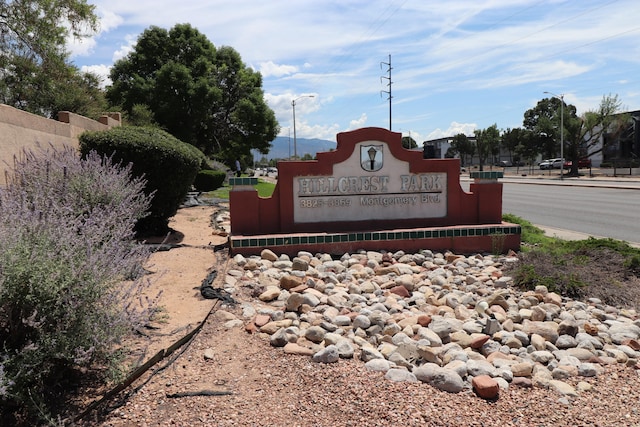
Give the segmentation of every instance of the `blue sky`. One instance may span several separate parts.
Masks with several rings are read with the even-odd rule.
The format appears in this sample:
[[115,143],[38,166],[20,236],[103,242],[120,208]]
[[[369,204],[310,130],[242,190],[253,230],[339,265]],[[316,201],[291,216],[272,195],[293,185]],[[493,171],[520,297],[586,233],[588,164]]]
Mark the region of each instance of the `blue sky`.
[[168,29],[179,23],[189,23],[207,36],[215,46],[231,46],[239,52],[246,65],[262,73],[265,99],[276,114],[283,136],[293,135],[292,100],[296,100],[296,137],[335,140],[336,133],[368,126],[389,128],[388,65],[391,54],[391,130],[412,136],[417,142],[483,129],[495,123],[499,129],[521,127],[524,112],[546,96],[545,91],[564,96],[566,102],[576,106],[579,114],[596,108],[604,95],[617,94],[627,112],[640,109],[640,2],[636,0],[450,0],[223,0],[88,0],[96,6],[102,28],[93,38],[69,43],[73,63],[85,70],[107,76],[109,67],[129,52],[143,30],[153,25]]

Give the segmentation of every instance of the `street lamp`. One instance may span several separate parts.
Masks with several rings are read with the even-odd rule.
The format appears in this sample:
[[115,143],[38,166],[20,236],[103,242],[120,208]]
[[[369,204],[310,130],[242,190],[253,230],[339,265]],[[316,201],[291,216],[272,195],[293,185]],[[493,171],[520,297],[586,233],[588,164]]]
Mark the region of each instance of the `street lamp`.
[[294,141],[294,158],[297,159],[297,148],[296,129],[295,108],[295,107],[297,99],[298,100],[307,97],[312,98],[315,96],[313,95],[304,95],[299,97],[292,100],[293,120]]
[[564,174],[564,147],[563,128],[564,130],[563,122],[564,98],[564,94],[557,95],[553,93],[546,91],[545,90],[544,94],[549,94],[558,99],[561,101],[561,148],[561,180],[563,180]]

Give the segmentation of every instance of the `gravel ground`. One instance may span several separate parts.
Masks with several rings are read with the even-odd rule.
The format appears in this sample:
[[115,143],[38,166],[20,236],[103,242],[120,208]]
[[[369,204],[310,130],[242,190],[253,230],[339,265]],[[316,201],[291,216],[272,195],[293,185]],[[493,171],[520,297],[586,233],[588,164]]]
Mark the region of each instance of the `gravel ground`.
[[[494,401],[483,400],[470,390],[455,394],[440,391],[424,383],[395,383],[385,379],[383,373],[365,371],[363,361],[342,359],[332,364],[313,363],[310,357],[285,354],[283,349],[270,346],[267,338],[246,331],[243,324],[232,327],[224,326],[233,313],[237,319],[244,319],[239,305],[215,310],[192,342],[167,362],[162,362],[115,398],[110,400],[77,424],[84,426],[385,426],[640,426],[640,371],[620,364],[605,366],[604,372],[596,377],[575,377],[565,381],[582,390],[577,397],[565,397],[551,390],[535,386],[528,388],[512,385]],[[233,295],[240,302],[256,302],[255,295]],[[186,300],[180,302],[180,307],[168,310],[188,312]],[[188,217],[183,224],[191,224],[194,220]]]
[[[333,365],[312,363],[309,357],[288,355],[258,336],[249,334],[241,327],[226,329],[223,316],[213,316],[185,351],[174,361],[155,374],[132,386],[127,394],[116,400],[100,414],[94,414],[83,425],[116,426],[455,426],[640,426],[640,379],[636,370],[620,365],[606,367],[605,373],[595,378],[579,378],[592,385],[591,390],[582,392],[577,398],[566,398],[548,389],[512,386],[495,401],[482,400],[471,391],[455,394],[439,391],[425,384],[394,383],[383,378],[383,374],[364,371],[363,362],[356,360],[341,360]],[[220,395],[169,397],[181,393],[198,393],[203,391],[230,393]]]

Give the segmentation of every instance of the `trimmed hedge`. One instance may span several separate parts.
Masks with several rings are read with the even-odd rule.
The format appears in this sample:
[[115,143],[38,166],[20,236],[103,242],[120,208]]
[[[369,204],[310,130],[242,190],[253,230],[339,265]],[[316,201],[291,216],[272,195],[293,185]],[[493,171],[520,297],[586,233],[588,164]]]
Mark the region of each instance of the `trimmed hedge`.
[[206,160],[204,154],[195,147],[179,140],[168,133],[156,128],[127,126],[113,128],[107,131],[91,131],[83,133],[80,137],[80,150],[83,156],[94,150],[100,154],[112,157],[114,162],[120,162],[124,165],[132,163],[132,176],[143,177],[147,182],[145,193],[153,196],[149,216],[138,221],[136,228],[139,234],[148,235],[168,232],[168,221],[176,212],[190,189],[201,166]]
[[194,186],[197,191],[207,192],[212,191],[222,186],[227,176],[225,172],[216,170],[200,170],[197,175],[194,182]]

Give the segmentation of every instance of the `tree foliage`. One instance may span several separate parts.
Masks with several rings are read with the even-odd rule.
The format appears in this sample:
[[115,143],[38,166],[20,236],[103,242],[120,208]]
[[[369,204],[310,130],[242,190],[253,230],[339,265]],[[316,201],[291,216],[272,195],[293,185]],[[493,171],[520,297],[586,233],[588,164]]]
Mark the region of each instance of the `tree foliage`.
[[564,156],[573,162],[569,175],[578,175],[578,159],[591,156],[603,150],[607,142],[607,138],[602,138],[606,135],[614,137],[624,129],[628,121],[628,116],[620,113],[621,103],[617,95],[608,95],[603,97],[598,107],[579,116],[576,113],[576,107],[565,103],[558,97],[544,98],[533,108],[524,113],[524,127],[532,131],[539,144],[544,155],[548,157],[555,157],[560,151],[560,141],[564,139]]
[[507,128],[503,133],[501,137],[501,145],[509,152],[510,160],[516,162],[525,161],[530,164],[533,164],[538,154],[538,147],[535,143],[532,132],[523,128]]
[[[476,147],[475,146],[464,133],[460,133],[455,135],[453,139],[450,147],[446,155],[448,157],[452,157],[456,155],[460,157],[461,162],[461,166],[467,166],[473,157],[474,156]],[[469,162],[466,160],[469,159]]]
[[403,136],[402,139],[402,144],[403,148],[408,149],[413,149],[417,147],[417,144],[415,140],[410,136]]
[[[561,101],[556,97],[551,97],[540,100],[535,107],[526,111],[524,115],[523,124],[524,128],[532,132],[539,148],[539,152],[543,154],[543,157],[550,158],[555,157],[559,154]],[[576,107],[565,103],[563,109],[562,113],[565,125],[576,117]]]
[[612,139],[616,139],[626,127],[629,119],[628,114],[620,114],[621,103],[617,96],[608,95],[603,97],[598,107],[594,110],[587,111],[579,117],[571,118],[567,123],[565,120],[565,145],[568,159],[572,160],[572,165],[569,175],[578,175],[578,158],[588,157],[605,149],[608,142]]
[[483,166],[488,159],[493,161],[493,157],[499,155],[500,145],[500,132],[495,123],[486,129],[479,130],[475,130],[477,152],[479,159],[480,170],[483,171]]
[[110,74],[113,85],[107,89],[107,97],[113,105],[119,105],[125,113],[133,114],[136,104],[145,104],[159,125],[177,138],[223,160],[247,156],[253,148],[266,155],[279,129],[273,112],[264,101],[261,75],[245,65],[240,56],[233,48],[224,46],[217,49],[204,35],[188,24],[179,24],[168,30],[153,26],[145,30],[138,39],[135,49],[126,57],[116,62]]
[[103,110],[105,103],[95,76],[80,73],[78,69],[68,63],[68,53],[65,47],[65,40],[69,35],[80,38],[90,35],[97,29],[97,18],[94,12],[95,6],[90,5],[84,0],[0,0],[0,102],[31,112],[53,118],[58,111],[66,110],[85,115],[95,116],[96,110]]

